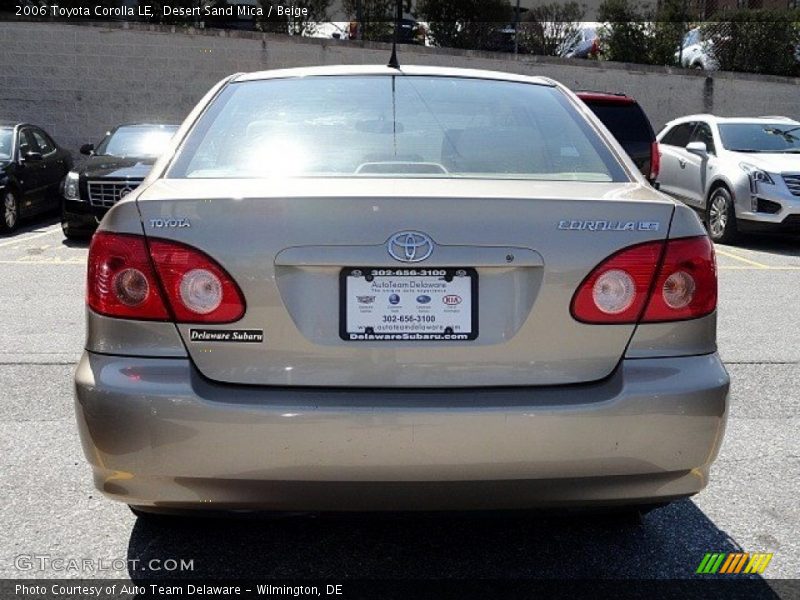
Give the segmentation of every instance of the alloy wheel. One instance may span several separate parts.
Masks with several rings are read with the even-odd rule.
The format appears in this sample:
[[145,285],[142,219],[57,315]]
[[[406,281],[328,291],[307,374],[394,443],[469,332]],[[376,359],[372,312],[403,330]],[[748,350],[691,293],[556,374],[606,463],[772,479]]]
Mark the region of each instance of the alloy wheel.
[[723,236],[727,227],[728,217],[728,201],[724,194],[718,192],[712,197],[709,215],[709,228],[714,238],[719,238]]
[[11,192],[7,192],[4,197],[3,209],[3,215],[6,228],[10,230],[15,227],[18,219],[18,208],[16,199]]

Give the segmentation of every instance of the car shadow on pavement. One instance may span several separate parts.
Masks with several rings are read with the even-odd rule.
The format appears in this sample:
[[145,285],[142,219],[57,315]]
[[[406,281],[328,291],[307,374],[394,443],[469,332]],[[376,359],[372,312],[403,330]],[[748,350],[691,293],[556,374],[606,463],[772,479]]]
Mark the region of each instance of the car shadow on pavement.
[[792,257],[790,256],[800,257],[800,236],[796,235],[760,235],[750,234],[741,236],[736,245],[745,249]]
[[[253,579],[445,579],[612,578],[661,579],[698,578],[694,573],[706,552],[746,552],[710,521],[694,503],[686,499],[649,513],[641,521],[613,516],[582,513],[464,514],[362,515],[230,520],[162,518],[138,518],[132,532],[128,549],[129,564],[147,565],[153,559],[194,560],[191,573],[141,573],[129,567],[131,579],[175,578],[220,579],[244,578]],[[729,576],[755,579],[747,586],[749,597],[775,597],[765,581],[754,575]]]
[[30,233],[44,233],[52,226],[60,223],[60,215],[52,213],[44,213],[44,214],[28,218],[21,220],[18,228],[13,233],[9,233],[0,234],[0,241],[13,239],[19,236]]

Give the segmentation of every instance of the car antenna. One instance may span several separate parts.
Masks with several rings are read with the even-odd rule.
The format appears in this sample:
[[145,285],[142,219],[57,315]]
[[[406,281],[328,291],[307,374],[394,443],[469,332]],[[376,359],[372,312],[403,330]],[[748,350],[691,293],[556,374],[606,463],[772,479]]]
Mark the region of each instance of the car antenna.
[[399,70],[400,66],[397,55],[397,44],[400,25],[402,18],[403,0],[397,0],[396,5],[396,14],[392,47],[392,53],[387,67]]

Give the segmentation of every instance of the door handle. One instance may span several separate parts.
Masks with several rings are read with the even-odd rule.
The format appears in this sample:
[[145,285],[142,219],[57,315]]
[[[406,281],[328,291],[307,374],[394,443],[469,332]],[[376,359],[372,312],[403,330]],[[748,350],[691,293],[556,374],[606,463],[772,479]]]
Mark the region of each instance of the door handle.
[[683,159],[678,159],[678,161],[680,168],[684,169],[686,166],[686,161]]

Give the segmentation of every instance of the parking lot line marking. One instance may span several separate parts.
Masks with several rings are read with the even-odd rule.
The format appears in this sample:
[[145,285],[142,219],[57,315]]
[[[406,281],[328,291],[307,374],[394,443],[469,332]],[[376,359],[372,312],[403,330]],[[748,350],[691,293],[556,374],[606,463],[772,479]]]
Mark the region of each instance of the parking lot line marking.
[[24,243],[30,240],[45,236],[50,235],[61,230],[60,226],[54,226],[52,229],[41,232],[22,238],[15,238],[4,242],[0,242],[0,247],[4,247],[9,246],[15,244],[19,244]]
[[760,268],[767,269],[771,268],[769,266],[759,262],[746,258],[737,255],[717,248],[716,251],[719,254],[754,266]]
[[743,265],[727,265],[725,266],[718,266],[718,270],[758,270],[781,271],[793,271],[800,270],[800,266],[758,266],[760,267]]
[[32,265],[86,265],[86,259],[49,260],[36,259],[34,260],[0,260],[0,264]]

